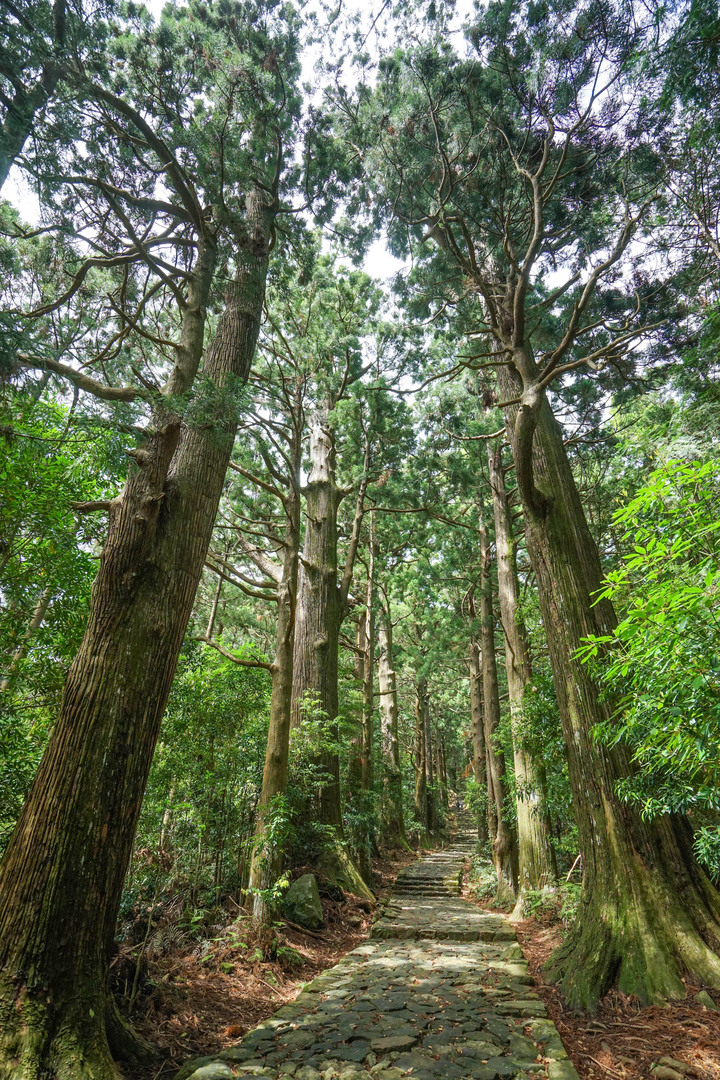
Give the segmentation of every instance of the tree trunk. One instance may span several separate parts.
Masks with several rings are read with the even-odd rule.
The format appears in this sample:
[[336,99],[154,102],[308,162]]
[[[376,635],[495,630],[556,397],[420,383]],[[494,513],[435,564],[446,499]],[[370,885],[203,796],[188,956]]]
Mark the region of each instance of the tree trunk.
[[500,447],[488,443],[489,476],[493,496],[499,604],[505,643],[505,658],[512,729],[516,788],[518,847],[518,894],[514,917],[523,918],[524,894],[529,890],[538,890],[550,885],[557,877],[554,854],[550,841],[550,826],[542,766],[535,759],[532,748],[523,732],[522,713],[525,694],[531,691],[532,675],[527,631],[518,613],[518,587],[515,546]]
[[426,830],[428,817],[427,792],[426,748],[426,731],[425,718],[427,694],[427,680],[423,677],[418,677],[416,684],[415,709],[415,733],[413,763],[415,774],[414,799],[414,816],[422,830]]
[[[620,801],[615,793],[617,779],[627,775],[630,767],[624,748],[610,749],[593,740],[593,729],[612,715],[612,705],[602,700],[588,668],[577,657],[577,649],[587,634],[607,634],[615,627],[615,615],[609,601],[594,602],[603,577],[599,556],[587,523],[563,443],[562,431],[542,390],[539,404],[507,407],[517,476],[525,513],[527,545],[537,577],[542,616],[547,637],[568,757],[570,779],[584,862],[583,888],[578,918],[573,930],[551,961],[551,970],[573,1007],[592,1008],[612,985],[649,1003],[686,996],[683,974],[720,988],[720,897],[694,858],[689,826],[683,818],[663,817],[647,823],[633,807]],[[497,374],[503,397],[515,399],[522,390],[515,372],[505,365]],[[526,354],[516,359],[520,370],[534,368],[534,360]],[[528,414],[536,426],[527,428]]]
[[13,655],[6,675],[0,683],[0,694],[8,691],[11,687],[22,661],[26,656],[30,641],[43,622],[52,597],[52,588],[49,584],[43,591],[37,603],[31,619]]
[[[0,127],[0,190],[2,189],[12,167],[22,151],[33,130],[36,117],[53,96],[61,75],[61,59],[58,51],[64,46],[63,35],[58,38],[56,33],[53,54],[43,65],[35,83],[27,89],[19,81],[15,83],[13,99],[6,111],[6,115]],[[55,11],[65,7],[65,0],[55,0]],[[64,24],[64,16],[61,20],[56,20],[56,30],[59,21]]]
[[168,842],[173,813],[173,806],[176,789],[176,781],[173,777],[171,784],[166,805],[163,814],[159,839],[159,853],[162,858],[166,854],[168,847]]
[[293,474],[288,492],[284,498],[286,520],[281,573],[277,588],[278,611],[275,654],[271,668],[272,683],[269,726],[261,792],[258,804],[254,844],[248,885],[253,891],[253,920],[257,928],[266,928],[272,921],[275,905],[269,892],[278,880],[282,867],[281,828],[277,830],[284,813],[282,802],[287,782],[292,705],[293,670],[301,524],[300,507],[300,483],[301,449],[299,441],[292,449],[291,463]]
[[[91,597],[89,619],[83,641],[68,674],[60,714],[0,870],[0,1062],[16,1078],[50,1077],[101,1080],[116,1076],[108,1043],[118,1034],[117,1022],[106,1028],[106,977],[120,897],[157,735],[209,543],[235,434],[235,395],[231,393],[226,414],[207,424],[202,402],[194,401],[184,424],[175,414],[156,415],[154,429],[130,473],[123,494],[111,503],[108,534]],[[203,369],[203,384],[217,389],[247,377],[258,334],[264,294],[271,212],[259,190],[248,194],[248,245],[238,253],[238,272]],[[212,389],[215,416],[222,396]]]
[[223,581],[222,577],[218,577],[207,626],[205,636],[210,641],[213,637],[218,610],[222,589]]
[[445,810],[449,810],[448,788],[445,751],[445,742],[444,737],[436,730],[437,770],[441,802]]
[[383,773],[381,832],[383,846],[390,849],[408,848],[403,811],[402,772],[399,751],[398,722],[398,706],[393,654],[392,626],[388,607],[383,606],[380,613],[378,671],[380,699],[381,745]]
[[340,628],[342,620],[341,597],[337,572],[337,509],[342,496],[336,485],[334,440],[327,407],[312,418],[310,426],[311,470],[305,490],[306,504],[306,532],[299,580],[292,691],[292,724],[299,725],[304,713],[319,716],[324,732],[324,742],[335,748],[321,752],[318,761],[324,776],[314,807],[317,821],[331,828],[334,838],[326,843],[318,859],[318,866],[342,888],[367,898],[372,896],[347,852],[343,838],[338,749],[338,653]]
[[434,835],[437,831],[438,826],[437,811],[437,794],[435,788],[434,745],[431,720],[429,696],[426,683],[426,689],[423,704],[425,735],[426,804],[427,810],[426,827],[429,834]]
[[486,811],[478,814],[478,841],[483,848],[495,834],[496,827],[494,819],[490,820],[490,805],[495,803],[490,797],[488,786],[487,759],[484,730],[484,717],[480,647],[477,642],[471,641],[469,656],[470,694],[473,748],[473,772],[475,781],[486,798]]
[[495,632],[492,591],[491,564],[491,548],[486,526],[481,519],[480,526],[481,584],[481,642],[484,716],[484,731],[488,765],[489,787],[492,791],[497,827],[492,842],[492,852],[498,880],[496,899],[497,904],[505,904],[515,897],[514,867],[515,849],[513,833],[507,820],[505,804],[505,761],[498,737],[498,729],[500,722],[500,708],[495,647]]
[[375,638],[374,597],[375,588],[374,571],[375,567],[374,514],[370,513],[368,572],[366,595],[365,626],[365,658],[363,670],[362,750],[362,761],[361,784],[363,792],[370,793],[372,786],[372,762],[374,715],[374,660]]
[[372,825],[373,802],[372,798],[374,714],[374,677],[375,621],[374,614],[375,586],[374,515],[370,513],[368,573],[363,621],[364,625],[364,660],[362,672],[362,721],[360,795],[358,802],[362,825],[359,848],[359,869],[365,882],[372,887],[372,867],[371,856],[375,842]]

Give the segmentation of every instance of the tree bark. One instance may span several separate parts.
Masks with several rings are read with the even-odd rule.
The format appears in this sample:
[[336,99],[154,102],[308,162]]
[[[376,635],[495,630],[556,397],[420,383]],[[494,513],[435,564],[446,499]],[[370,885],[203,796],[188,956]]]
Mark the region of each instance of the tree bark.
[[368,572],[363,620],[364,659],[362,669],[362,714],[361,731],[360,786],[359,797],[356,801],[360,812],[362,824],[358,855],[359,868],[364,881],[372,888],[372,866],[371,857],[375,841],[372,826],[373,804],[372,800],[374,715],[374,681],[375,619],[374,615],[375,583],[374,515],[370,512]]
[[498,881],[496,903],[505,904],[515,897],[515,883],[514,862],[516,857],[514,836],[506,815],[505,758],[497,736],[500,722],[500,708],[497,669],[495,650],[495,623],[493,605],[491,567],[491,548],[486,525],[481,517],[479,532],[481,564],[481,643],[484,719],[484,731],[489,775],[497,825],[492,842],[492,852]]
[[381,607],[378,640],[378,675],[380,699],[381,747],[383,773],[382,782],[381,834],[383,846],[390,849],[408,848],[404,822],[401,761],[399,751],[397,690],[393,654],[392,625],[388,605]]
[[[608,634],[617,623],[609,601],[594,602],[603,577],[597,548],[590,533],[564,445],[562,432],[542,389],[537,400],[524,406],[508,405],[506,412],[525,515],[527,546],[536,573],[544,627],[546,631],[568,757],[570,779],[584,865],[583,888],[576,926],[551,961],[551,971],[573,1007],[592,1008],[612,985],[651,1004],[686,996],[683,974],[720,988],[720,896],[694,858],[689,826],[683,818],[663,817],[650,822],[616,796],[616,782],[631,770],[624,748],[611,749],[593,740],[594,726],[609,720],[613,705],[603,700],[587,666],[577,658],[577,649],[588,634]],[[525,351],[514,360],[515,370],[505,366],[498,369],[500,392],[509,400],[525,394],[517,371],[533,374],[535,362]]]
[[554,854],[550,841],[550,829],[542,764],[537,761],[522,729],[523,704],[526,693],[531,692],[532,676],[529,646],[526,628],[519,616],[518,607],[519,594],[516,564],[516,552],[512,529],[509,503],[502,463],[500,446],[488,443],[489,475],[493,498],[499,605],[505,643],[505,662],[512,727],[516,793],[518,845],[518,894],[514,917],[523,918],[524,894],[529,890],[538,890],[550,885],[557,877]]
[[421,828],[426,831],[428,818],[426,752],[427,754],[425,717],[427,696],[427,680],[421,676],[416,680],[415,711],[415,733],[413,763],[415,774],[414,797],[414,816]]
[[292,474],[288,491],[283,500],[286,517],[281,573],[277,588],[278,611],[275,654],[271,668],[272,683],[269,726],[261,792],[258,804],[254,844],[248,885],[253,891],[253,919],[257,928],[266,928],[271,923],[274,913],[274,905],[268,891],[276,884],[281,871],[283,853],[275,833],[275,827],[283,813],[281,802],[287,783],[292,708],[293,662],[298,583],[301,522],[300,493],[301,449],[299,432],[296,428],[298,436],[290,452]]
[[52,598],[52,588],[49,584],[43,591],[37,603],[30,621],[13,655],[5,676],[0,684],[0,693],[4,693],[10,689],[14,681],[21,663],[25,657],[31,640],[36,631],[40,628],[43,622]]
[[[352,794],[361,790],[362,780],[362,763],[363,731],[361,714],[359,723],[354,728],[350,741],[347,780],[347,790]],[[362,698],[364,686],[364,672],[366,653],[365,637],[366,621],[362,612],[354,622],[355,636],[355,647],[353,677]]]
[[[49,1077],[102,1080],[117,1076],[109,1053],[120,1028],[114,1015],[106,1027],[106,976],[119,902],[156,739],[210,540],[236,428],[233,381],[246,380],[256,343],[263,303],[271,219],[274,213],[258,189],[247,197],[247,242],[238,252],[238,271],[203,369],[203,384],[227,392],[213,395],[214,422],[196,396],[185,419],[158,409],[140,464],[133,466],[122,495],[112,502],[107,539],[92,592],[89,619],[81,647],[69,671],[60,714],[0,870],[0,1058],[14,1078]],[[227,409],[218,417],[218,401],[228,398]]]
[[374,613],[375,593],[375,560],[374,513],[370,512],[368,571],[366,594],[365,627],[365,660],[363,670],[362,748],[361,775],[361,784],[363,792],[369,793],[372,787],[373,765],[372,761],[374,717],[374,683],[375,617]]
[[429,834],[434,835],[438,829],[437,806],[437,795],[435,787],[434,748],[429,696],[426,682],[426,691],[423,701],[424,724],[425,732],[424,742],[425,750],[424,754],[426,775],[426,827]]
[[329,405],[315,413],[310,424],[310,446],[311,470],[305,490],[306,506],[306,532],[299,579],[292,691],[292,725],[300,725],[305,711],[318,713],[324,730],[324,741],[335,749],[320,752],[318,761],[325,777],[313,806],[318,822],[331,828],[334,838],[326,844],[318,859],[318,866],[342,888],[367,898],[372,896],[349,856],[344,843],[340,789],[338,748],[338,658],[339,636],[343,615],[343,598],[337,575],[337,511],[342,495],[336,484],[334,438],[329,422]]
[[448,787],[444,736],[436,729],[436,738],[435,742],[437,754],[437,773],[439,784],[441,803],[445,810],[449,810]]
[[481,656],[479,643],[471,641],[469,655],[470,693],[473,747],[473,771],[475,782],[484,792],[486,799],[486,812],[478,814],[478,840],[481,846],[488,844],[490,836],[495,836],[496,828],[494,818],[490,819],[490,810],[491,800],[488,787],[487,758],[485,746]]

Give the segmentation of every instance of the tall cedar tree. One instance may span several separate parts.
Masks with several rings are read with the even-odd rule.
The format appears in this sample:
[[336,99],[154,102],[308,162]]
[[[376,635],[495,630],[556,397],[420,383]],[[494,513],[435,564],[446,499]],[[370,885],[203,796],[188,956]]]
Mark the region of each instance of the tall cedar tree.
[[[127,225],[131,210],[149,213],[146,237],[160,214],[183,223],[189,255],[169,285],[179,312],[180,330],[165,388],[151,387],[153,407],[143,444],[136,451],[124,491],[108,504],[109,524],[83,642],[68,674],[61,710],[31,791],[0,868],[0,1076],[116,1077],[114,1060],[136,1046],[109,1000],[106,983],[116,918],[153,750],[208,546],[234,438],[238,387],[247,378],[259,329],[274,222],[280,208],[283,145],[289,140],[295,100],[283,79],[297,76],[293,15],[237,5],[222,17],[204,3],[162,20],[157,35],[126,43],[126,88],[95,88],[105,112],[106,147],[118,158],[133,156],[138,173],[162,171],[171,196],[164,201],[118,188],[98,173],[86,185],[102,192],[114,220]],[[203,328],[213,267],[223,258],[232,269],[223,312],[203,358]],[[134,228],[134,256],[141,254],[166,285],[176,269],[147,248]],[[138,111],[132,103],[132,79],[143,98],[145,77],[153,84],[159,120]],[[45,365],[101,396],[104,384],[47,357]],[[251,133],[238,160],[230,157],[242,131]],[[163,115],[163,90],[175,107]],[[226,145],[226,133],[239,135]]]

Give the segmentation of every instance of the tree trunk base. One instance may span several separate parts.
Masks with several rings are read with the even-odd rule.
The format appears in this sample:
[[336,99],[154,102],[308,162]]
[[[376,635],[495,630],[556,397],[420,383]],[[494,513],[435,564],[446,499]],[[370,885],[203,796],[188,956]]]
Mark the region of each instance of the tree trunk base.
[[404,833],[399,831],[394,833],[384,832],[381,834],[380,843],[381,850],[385,852],[392,851],[398,851],[409,852],[413,851]]
[[369,901],[375,901],[374,894],[364,881],[360,872],[350,857],[342,840],[336,838],[325,843],[317,861],[317,868],[333,883],[345,891]]
[[511,882],[503,877],[498,880],[497,888],[493,898],[494,905],[505,908],[515,903],[516,898],[514,889]]
[[107,1000],[105,1018],[105,1029],[108,1043],[113,1059],[135,1065],[149,1064],[160,1057],[157,1047],[139,1035],[134,1029],[129,1021],[123,1017],[113,996],[109,994]]
[[717,907],[710,896],[688,888],[684,895],[664,891],[664,895],[636,898],[619,891],[613,901],[584,896],[574,929],[545,965],[548,978],[559,986],[571,1007],[594,1013],[603,996],[615,985],[623,993],[636,996],[643,1005],[660,1005],[687,997],[683,977],[720,990],[720,924]]
[[43,1007],[32,1007],[28,1002],[10,1024],[8,1015],[3,1016],[3,1030],[0,1036],[0,1080],[100,1080],[121,1080],[121,1074],[112,1058],[102,1023],[92,1025],[92,1019],[76,1025],[65,1019],[59,1027],[51,1021]]
[[122,1075],[115,1061],[119,1060],[136,1065],[149,1065],[159,1057],[156,1048],[137,1034],[127,1020],[123,1018],[113,997],[108,994],[105,1003],[92,1008],[85,997],[75,1008],[49,1008],[45,994],[17,993],[12,987],[7,994],[5,984],[0,1004],[0,1080],[121,1080]]
[[521,886],[518,890],[514,909],[508,917],[508,921],[512,923],[516,923],[524,920],[527,916],[526,906],[529,892],[540,892],[549,898],[555,895],[556,889],[550,884],[545,884],[534,889],[527,886]]

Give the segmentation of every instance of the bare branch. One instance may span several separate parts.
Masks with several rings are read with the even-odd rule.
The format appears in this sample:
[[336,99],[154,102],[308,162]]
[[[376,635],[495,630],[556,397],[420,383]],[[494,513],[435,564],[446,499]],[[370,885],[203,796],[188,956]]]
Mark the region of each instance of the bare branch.
[[18,359],[23,366],[41,370],[46,370],[66,379],[78,388],[85,391],[102,400],[131,402],[142,396],[140,390],[130,387],[112,387],[101,383],[69,366],[49,358],[39,358],[31,357],[25,354],[18,354]]

